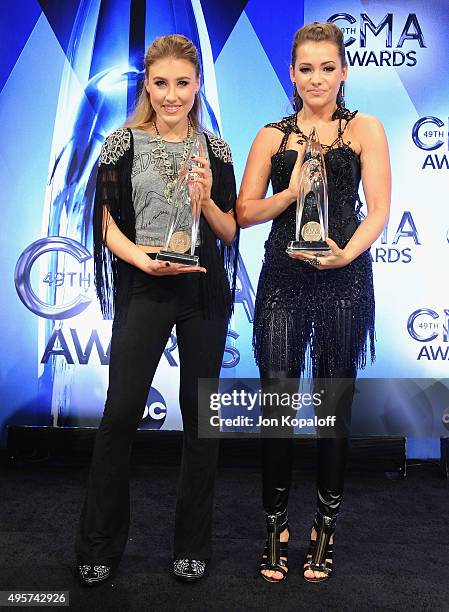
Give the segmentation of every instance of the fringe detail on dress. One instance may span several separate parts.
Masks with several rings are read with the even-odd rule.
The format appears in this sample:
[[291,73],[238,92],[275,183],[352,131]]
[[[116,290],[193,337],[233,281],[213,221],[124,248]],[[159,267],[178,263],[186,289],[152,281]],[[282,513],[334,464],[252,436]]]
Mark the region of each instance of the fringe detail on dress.
[[350,368],[365,369],[368,353],[372,363],[375,359],[374,328],[374,304],[359,303],[352,305],[347,301],[344,303],[323,305],[312,313],[305,305],[294,311],[284,310],[280,305],[264,312],[262,317],[256,311],[253,344],[256,363],[261,371],[288,371],[309,377],[327,376],[332,377],[335,372]]
[[[287,371],[308,376],[332,376],[340,370],[365,368],[368,354],[375,360],[374,335],[374,296],[371,261],[368,249],[345,267],[326,270],[315,270],[304,262],[292,260],[285,252],[288,241],[293,240],[296,220],[296,206],[292,204],[273,220],[271,230],[265,245],[265,257],[258,285],[255,308],[253,343],[256,362],[261,371]],[[360,158],[343,138],[343,131],[356,113],[342,109],[335,118],[339,120],[339,137],[327,149],[324,155],[327,173],[329,208],[329,234],[342,249],[347,244],[359,225],[360,203],[358,193],[360,178]],[[297,156],[296,152],[286,149],[289,135],[293,132],[299,134],[295,114],[271,125],[284,133],[280,146],[272,159],[271,179],[274,194],[287,188]]]

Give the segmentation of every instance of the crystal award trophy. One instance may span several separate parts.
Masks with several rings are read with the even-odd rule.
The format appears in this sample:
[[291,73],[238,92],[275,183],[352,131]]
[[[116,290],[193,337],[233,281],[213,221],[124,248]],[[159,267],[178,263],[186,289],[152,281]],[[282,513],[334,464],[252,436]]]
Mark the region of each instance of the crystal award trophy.
[[163,249],[157,253],[156,258],[158,260],[195,266],[199,266],[199,257],[194,253],[197,243],[201,210],[201,186],[193,181],[194,176],[195,164],[189,157],[194,156],[200,156],[202,152],[201,144],[198,136],[194,134],[190,150],[188,161],[182,164],[174,184],[171,199],[171,211],[169,216]]
[[296,211],[296,225],[295,240],[289,242],[286,253],[305,252],[317,255],[322,254],[331,250],[325,239],[328,237],[328,204],[326,170],[321,146],[315,128],[313,128],[308,138],[304,155],[304,161],[301,169],[299,181]]

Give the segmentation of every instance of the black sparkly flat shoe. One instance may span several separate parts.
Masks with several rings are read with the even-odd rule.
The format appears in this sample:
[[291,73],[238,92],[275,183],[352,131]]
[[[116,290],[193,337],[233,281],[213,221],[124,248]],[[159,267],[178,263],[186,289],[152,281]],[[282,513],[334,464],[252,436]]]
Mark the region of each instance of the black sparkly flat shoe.
[[206,567],[205,561],[183,558],[185,559],[176,559],[173,564],[173,572],[175,577],[180,580],[187,582],[192,582],[201,579],[204,575]]
[[98,565],[84,564],[77,566],[78,576],[80,583],[84,586],[97,586],[105,582],[111,577],[112,571],[111,567],[104,565]]

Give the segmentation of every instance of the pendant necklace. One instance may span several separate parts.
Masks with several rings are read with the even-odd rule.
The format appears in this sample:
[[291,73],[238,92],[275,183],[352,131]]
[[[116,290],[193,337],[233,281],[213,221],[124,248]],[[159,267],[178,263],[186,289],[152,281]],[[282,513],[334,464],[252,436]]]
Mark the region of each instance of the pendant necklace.
[[[153,121],[153,128],[156,134],[155,139],[157,143],[156,148],[151,151],[155,160],[160,159],[162,162],[161,166],[157,169],[159,173],[166,182],[166,185],[164,189],[164,196],[170,204],[176,182],[176,178],[174,165],[170,162],[164,140],[160,134],[155,121]],[[187,136],[183,141],[183,151],[181,160],[181,164],[186,162],[192,145],[192,128],[190,120],[188,120]]]

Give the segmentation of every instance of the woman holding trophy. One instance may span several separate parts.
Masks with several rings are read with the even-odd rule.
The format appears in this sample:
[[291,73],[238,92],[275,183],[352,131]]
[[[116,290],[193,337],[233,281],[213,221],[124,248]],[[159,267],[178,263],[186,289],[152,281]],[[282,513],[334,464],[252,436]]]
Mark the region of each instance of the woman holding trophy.
[[127,541],[129,525],[129,460],[132,440],[142,417],[154,374],[175,324],[180,364],[180,405],[183,421],[184,441],[176,510],[174,544],[174,576],[189,582],[202,577],[211,551],[211,526],[215,470],[218,453],[218,440],[198,438],[197,378],[219,378],[235,288],[237,253],[235,212],[236,188],[230,149],[223,140],[203,131],[200,122],[200,64],[197,50],[190,40],[178,34],[157,38],[148,49],[145,58],[145,81],[134,113],[125,126],[108,135],[101,151],[93,215],[96,288],[104,317],[113,319],[109,372],[109,384],[104,412],[96,438],[87,489],[76,540],[77,572],[82,584],[92,586],[106,581],[119,563]]
[[[374,360],[374,298],[370,246],[380,235],[388,219],[390,199],[390,172],[388,146],[382,125],[376,118],[347,110],[344,105],[343,92],[348,70],[342,31],[332,23],[313,23],[298,30],[293,41],[290,75],[293,84],[295,114],[260,129],[251,148],[240,191],[237,208],[239,226],[244,227],[273,220],[257,291],[254,326],[254,348],[263,388],[298,389],[299,376],[310,373],[325,391],[323,409],[334,409],[335,428],[317,432],[317,510],[310,536],[310,543],[304,564],[304,579],[313,582],[325,581],[331,574],[333,536],[342,498],[356,369],[365,367],[367,351]],[[287,511],[292,468],[292,438],[286,437],[263,437],[262,442],[263,503],[266,514],[268,537],[260,568],[261,577],[271,582],[283,581],[288,573],[287,547],[290,534]],[[361,178],[368,212],[361,223],[358,191]],[[269,180],[273,186],[273,196],[265,198]]]

